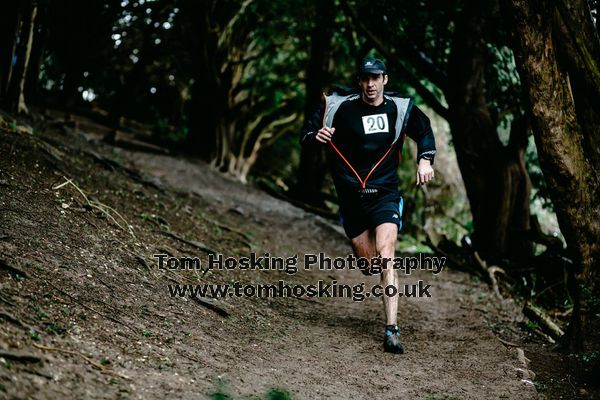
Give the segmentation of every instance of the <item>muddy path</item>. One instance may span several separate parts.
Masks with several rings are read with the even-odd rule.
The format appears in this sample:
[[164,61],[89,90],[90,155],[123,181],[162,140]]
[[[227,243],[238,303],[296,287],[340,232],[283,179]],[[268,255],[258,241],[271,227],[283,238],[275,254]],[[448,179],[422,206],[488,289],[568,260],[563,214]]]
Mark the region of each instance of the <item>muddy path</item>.
[[479,399],[483,398],[532,399],[538,396],[516,348],[498,341],[520,342],[518,307],[509,300],[498,302],[485,284],[471,280],[467,274],[445,269],[438,276],[426,271],[400,277],[404,285],[422,280],[431,286],[431,298],[405,298],[400,301],[399,319],[406,351],[403,356],[382,353],[383,310],[380,299],[323,298],[309,299],[240,297],[208,300],[212,308],[186,297],[170,297],[168,285],[180,284],[267,283],[313,284],[320,280],[351,285],[377,283],[377,278],[364,278],[359,271],[302,269],[291,275],[284,271],[214,270],[207,272],[158,269],[154,253],[207,260],[207,249],[239,259],[252,252],[287,257],[323,252],[330,257],[345,257],[350,249],[339,229],[328,221],[215,173],[207,165],[184,158],[123,150],[97,143],[93,130],[70,129],[42,123],[36,136],[0,131],[0,258],[4,263],[0,274],[1,348],[3,353],[0,398],[22,399],[93,398],[120,399],[209,398],[219,387],[234,397],[263,396],[272,388],[286,389],[292,399],[342,398],[353,399]]

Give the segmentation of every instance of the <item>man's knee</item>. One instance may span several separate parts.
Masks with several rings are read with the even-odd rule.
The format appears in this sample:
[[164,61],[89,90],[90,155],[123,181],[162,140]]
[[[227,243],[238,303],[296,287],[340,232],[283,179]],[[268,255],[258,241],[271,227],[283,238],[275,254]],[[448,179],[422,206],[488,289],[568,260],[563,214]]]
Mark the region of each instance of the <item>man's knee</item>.
[[383,257],[393,257],[395,250],[395,237],[394,239],[380,242],[377,243],[377,253]]
[[377,227],[376,244],[377,252],[383,256],[390,257],[394,255],[395,250],[395,246],[397,238],[397,225],[390,223],[386,223]]

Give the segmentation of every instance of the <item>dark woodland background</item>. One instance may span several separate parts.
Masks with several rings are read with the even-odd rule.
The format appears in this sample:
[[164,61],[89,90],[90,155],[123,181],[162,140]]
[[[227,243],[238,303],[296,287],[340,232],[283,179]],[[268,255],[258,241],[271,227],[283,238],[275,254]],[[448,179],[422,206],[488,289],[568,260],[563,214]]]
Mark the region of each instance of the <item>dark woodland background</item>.
[[511,0],[489,1],[461,0],[392,1],[334,0],[249,0],[73,1],[4,1],[0,18],[0,101],[9,115],[26,114],[32,118],[56,109],[90,117],[114,129],[104,140],[114,143],[147,143],[187,157],[199,157],[234,179],[252,184],[324,216],[335,216],[336,201],[321,148],[300,149],[297,135],[307,114],[319,106],[321,93],[335,84],[353,85],[355,62],[370,54],[385,59],[390,72],[389,88],[413,96],[431,118],[440,151],[435,166],[438,179],[423,190],[414,187],[414,148],[405,148],[400,177],[407,200],[403,244],[414,251],[429,247],[453,258],[457,265],[479,264],[500,266],[505,288],[569,322],[560,343],[565,350],[595,355],[598,347],[600,224],[600,68],[599,0]]

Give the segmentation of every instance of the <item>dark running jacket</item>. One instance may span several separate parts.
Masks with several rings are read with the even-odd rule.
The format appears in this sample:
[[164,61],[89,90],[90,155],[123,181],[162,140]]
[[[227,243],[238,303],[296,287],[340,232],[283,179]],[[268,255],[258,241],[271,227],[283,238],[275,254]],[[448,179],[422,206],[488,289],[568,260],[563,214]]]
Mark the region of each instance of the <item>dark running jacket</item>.
[[[433,163],[436,151],[434,137],[428,117],[416,106],[411,98],[401,97],[393,93],[384,93],[384,102],[378,106],[372,106],[362,100],[359,93],[337,90],[325,96],[325,104],[308,119],[301,131],[301,145],[326,146],[327,158],[338,195],[344,192],[352,193],[362,188],[375,189],[382,192],[397,192],[398,188],[397,168],[399,163],[404,137],[407,136],[416,141],[418,147],[417,162],[422,158],[429,159]],[[324,126],[336,128],[332,138],[332,143],[323,144],[315,139],[316,132]]]

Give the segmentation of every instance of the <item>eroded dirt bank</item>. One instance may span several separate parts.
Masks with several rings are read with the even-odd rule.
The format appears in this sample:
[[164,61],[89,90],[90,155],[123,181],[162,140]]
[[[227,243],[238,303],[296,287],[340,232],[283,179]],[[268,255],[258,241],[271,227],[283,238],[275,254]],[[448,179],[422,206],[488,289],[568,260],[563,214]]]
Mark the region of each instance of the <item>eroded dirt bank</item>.
[[[343,236],[327,221],[249,187],[228,180],[200,163],[170,156],[128,151],[96,143],[95,131],[43,125],[36,136],[0,130],[0,257],[5,263],[0,275],[1,347],[5,355],[1,372],[3,387],[0,397],[15,399],[99,398],[162,399],[169,398],[202,399],[213,393],[220,378],[232,396],[263,396],[273,386],[287,390],[293,399],[334,398],[362,399],[431,398],[479,399],[483,398],[530,399],[538,397],[533,386],[525,380],[516,348],[502,344],[496,337],[517,341],[516,308],[510,301],[499,306],[488,288],[467,275],[446,269],[438,275],[425,272],[401,278],[404,284],[421,279],[432,285],[432,298],[402,299],[399,314],[407,354],[396,356],[381,351],[383,313],[380,300],[371,298],[359,303],[345,297],[313,300],[250,298],[211,300],[221,313],[188,298],[170,298],[167,285],[177,283],[273,283],[282,278],[291,284],[311,284],[320,279],[353,285],[366,281],[358,271],[299,270],[295,275],[279,271],[211,271],[207,273],[158,270],[153,254],[208,257],[205,247],[227,256],[241,257],[253,252],[284,256],[323,252],[331,257],[348,255],[349,249]],[[43,361],[25,360],[25,355],[39,357]],[[366,286],[377,282],[371,277]]]

